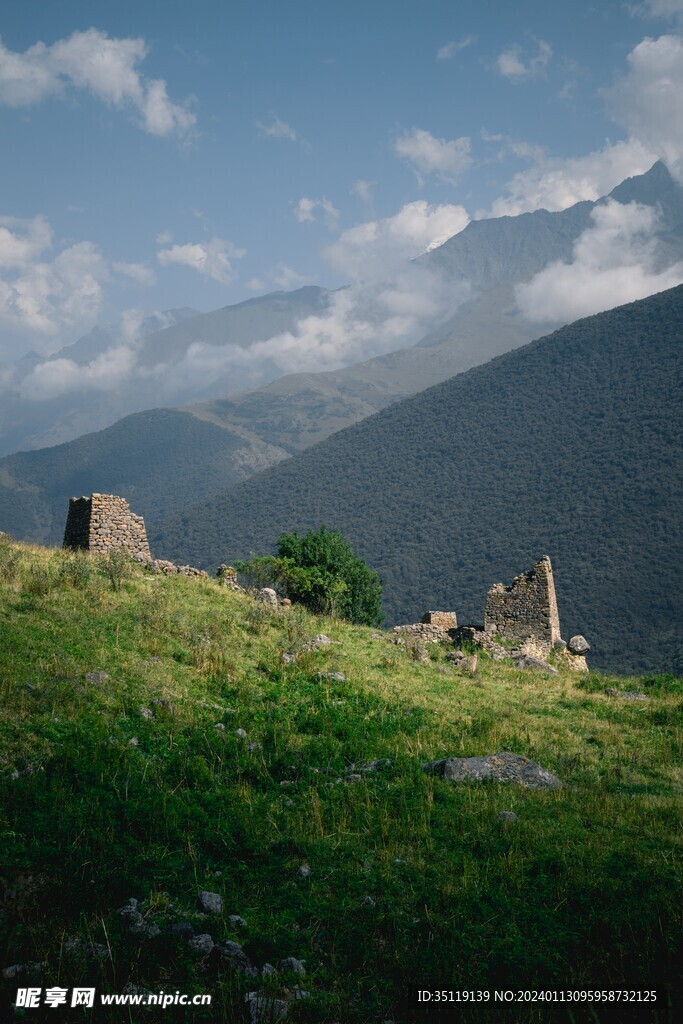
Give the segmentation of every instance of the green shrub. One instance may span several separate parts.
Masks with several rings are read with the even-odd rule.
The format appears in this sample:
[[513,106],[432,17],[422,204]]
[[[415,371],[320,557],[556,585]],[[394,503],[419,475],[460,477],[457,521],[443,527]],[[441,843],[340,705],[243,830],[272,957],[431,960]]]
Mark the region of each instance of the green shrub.
[[323,524],[318,531],[309,530],[304,537],[295,532],[280,535],[277,556],[253,557],[249,562],[238,562],[236,567],[258,586],[273,585],[283,591],[294,601],[304,605],[314,612],[340,617],[354,623],[377,626],[381,624],[381,599],[382,585],[377,573],[369,567],[362,558],[354,554],[350,544],[335,530],[328,530]]
[[118,547],[109,549],[105,555],[101,555],[98,560],[98,565],[108,579],[114,591],[121,591],[123,583],[133,575],[133,562],[125,549]]
[[62,562],[59,568],[57,578],[60,585],[82,590],[90,586],[95,576],[95,568],[89,554],[78,552]]

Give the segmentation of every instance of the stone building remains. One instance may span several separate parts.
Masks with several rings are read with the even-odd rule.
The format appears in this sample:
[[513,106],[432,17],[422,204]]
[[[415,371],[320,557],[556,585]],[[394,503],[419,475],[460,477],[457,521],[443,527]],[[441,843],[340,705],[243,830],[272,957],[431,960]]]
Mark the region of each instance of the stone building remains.
[[559,618],[551,563],[548,556],[544,556],[529,571],[517,576],[509,587],[497,582],[492,586],[487,595],[484,618],[484,632],[496,634],[505,639],[522,640],[532,637],[552,645],[561,640]]
[[89,497],[74,497],[70,499],[63,546],[72,550],[82,549],[95,553],[104,553],[113,548],[122,548],[139,560],[152,561],[143,517],[132,513],[126,500],[111,494],[94,493]]

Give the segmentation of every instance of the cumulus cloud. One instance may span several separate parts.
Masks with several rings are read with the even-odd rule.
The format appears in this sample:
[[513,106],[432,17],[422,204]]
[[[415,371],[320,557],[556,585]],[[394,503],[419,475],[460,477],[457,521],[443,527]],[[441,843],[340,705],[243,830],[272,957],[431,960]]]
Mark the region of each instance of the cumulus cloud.
[[657,159],[657,154],[637,139],[633,138],[614,144],[608,144],[602,149],[577,158],[563,159],[548,156],[534,147],[524,150],[524,144],[516,144],[511,147],[516,156],[535,158],[533,166],[517,173],[505,186],[505,195],[494,201],[490,211],[491,216],[515,215],[542,208],[552,211],[562,210],[582,200],[594,201],[609,192],[627,177],[645,173]]
[[109,279],[109,266],[96,245],[89,242],[80,242],[63,250],[51,262],[41,261],[22,268],[16,276],[0,278],[0,322],[15,329],[47,339],[57,336],[61,330],[91,327],[100,310],[103,299],[102,284]]
[[575,244],[572,263],[555,262],[546,267],[528,283],[519,285],[516,290],[517,305],[524,316],[533,321],[564,323],[633,301],[683,283],[683,261],[663,269],[658,266],[656,239],[657,215],[653,208],[635,203],[621,204],[611,199],[594,208],[592,215],[594,225],[582,233]]
[[20,390],[22,397],[32,401],[46,401],[69,393],[91,391],[102,391],[106,392],[114,390],[129,377],[134,368],[137,356],[135,350],[131,347],[123,345],[111,348],[83,366],[70,359],[63,358],[46,361],[36,366],[28,377],[21,383]]
[[327,226],[331,228],[336,227],[339,217],[339,210],[335,208],[331,201],[325,197],[314,199],[307,197],[302,197],[298,202],[294,210],[294,214],[296,218],[300,223],[317,221],[316,211],[320,211]]
[[29,106],[40,102],[49,96],[66,96],[70,88],[87,90],[107,105],[132,112],[143,130],[152,135],[186,134],[195,124],[196,118],[187,105],[175,104],[168,96],[166,82],[162,79],[147,79],[139,72],[138,66],[148,55],[148,48],[143,38],[110,38],[106,32],[91,28],[74,34],[49,46],[39,41],[23,52],[11,51],[0,42],[0,103],[14,107]]
[[673,174],[683,183],[683,37],[669,33],[656,39],[646,38],[631,51],[628,58],[628,73],[618,80],[613,88],[604,92],[612,114],[640,143],[663,159]]
[[403,206],[397,214],[387,218],[364,222],[343,232],[337,241],[325,249],[325,256],[332,265],[354,279],[362,277],[373,279],[381,277],[387,267],[400,266],[409,259],[441,243],[464,228],[470,219],[462,206],[450,204],[431,205],[424,200],[419,200]]
[[440,61],[453,59],[457,54],[474,43],[477,38],[474,34],[469,34],[456,41],[454,40],[450,41],[439,48],[436,55],[436,60]]
[[441,139],[422,129],[415,128],[396,139],[393,145],[395,153],[413,163],[419,182],[427,175],[434,172],[441,180],[455,184],[461,174],[471,166],[470,147],[470,140],[467,136],[449,140]]
[[0,269],[9,269],[22,268],[32,263],[35,259],[52,246],[53,234],[51,227],[43,216],[39,215],[30,219],[24,219],[12,217],[0,217]]
[[231,261],[243,257],[247,251],[237,247],[231,242],[214,236],[209,242],[179,244],[157,251],[157,259],[162,266],[176,264],[190,267],[199,273],[221,284],[230,284],[234,279],[234,273]]
[[543,40],[537,40],[537,52],[532,55],[525,53],[521,46],[515,43],[499,54],[496,61],[496,69],[500,75],[514,82],[519,82],[542,75],[549,63],[553,52],[549,43]]
[[272,113],[268,123],[257,122],[256,125],[260,135],[263,137],[281,139],[292,141],[297,141],[297,133],[289,124]]

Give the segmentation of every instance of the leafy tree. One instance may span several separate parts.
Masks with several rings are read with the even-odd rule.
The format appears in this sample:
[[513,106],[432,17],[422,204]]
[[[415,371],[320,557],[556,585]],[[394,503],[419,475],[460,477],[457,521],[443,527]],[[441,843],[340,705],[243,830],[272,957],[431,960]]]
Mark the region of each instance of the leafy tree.
[[278,541],[277,556],[254,557],[247,562],[236,562],[236,567],[258,585],[275,585],[294,601],[302,604],[316,612],[336,615],[358,624],[379,625],[381,621],[381,601],[382,585],[377,573],[355,554],[349,542],[336,530],[328,530],[323,524],[318,531],[310,530],[303,536],[296,532],[282,534]]

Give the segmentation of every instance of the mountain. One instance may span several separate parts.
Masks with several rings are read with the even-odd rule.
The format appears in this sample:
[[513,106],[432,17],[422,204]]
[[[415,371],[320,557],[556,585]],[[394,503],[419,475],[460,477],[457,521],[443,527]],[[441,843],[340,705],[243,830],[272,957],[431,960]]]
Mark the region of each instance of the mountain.
[[326,525],[338,528],[385,581],[385,611],[388,622],[413,621],[427,608],[455,608],[461,621],[481,622],[485,595],[492,582],[510,580],[547,552],[555,568],[564,636],[580,632],[590,637],[595,664],[626,670],[683,668],[683,612],[679,574],[683,571],[681,419],[681,344],[683,340],[683,286],[578,322],[380,412],[220,495],[169,518],[152,543],[159,555],[208,566],[272,550],[281,531]]
[[[302,318],[325,311],[329,294],[325,289],[310,286],[290,292],[276,292],[202,315],[186,307],[145,319],[131,340],[112,328],[98,328],[46,359],[32,354],[3,369],[0,416],[0,454],[58,444],[107,426],[130,413],[164,405],[175,405],[239,390],[274,379],[280,373],[274,365],[264,362],[257,371],[236,371],[229,380],[220,374],[211,383],[211,371],[201,365],[194,369],[186,364],[192,347],[201,346],[212,357],[224,346],[243,348],[293,328]],[[134,372],[117,372],[134,366]]]
[[[261,388],[201,401],[175,410],[157,409],[129,416],[106,430],[85,434],[69,444],[0,459],[0,506],[5,528],[19,538],[61,541],[65,501],[71,494],[116,490],[133,498],[155,531],[167,513],[180,508],[187,495],[200,499],[223,490],[394,403],[509,350],[516,349],[543,333],[539,325],[525,319],[517,307],[514,287],[554,261],[570,261],[576,240],[593,222],[591,215],[600,204],[586,202],[556,214],[544,211],[477,222],[418,260],[458,287],[465,279],[470,282],[471,298],[415,346],[333,371],[287,375]],[[75,407],[59,428],[81,434],[92,411],[104,421],[116,418],[111,401],[141,405],[165,351],[171,368],[158,385],[159,397],[174,373],[179,387],[205,391],[230,390],[237,381],[203,374],[193,382],[183,378],[183,361],[195,338],[218,352],[221,341],[245,345],[310,313],[323,315],[331,300],[329,292],[313,287],[268,296],[192,318],[142,339],[139,358],[147,367],[138,391],[128,385],[123,393],[99,395],[96,405]],[[657,240],[659,264],[666,266],[683,255],[683,191],[660,163],[646,174],[626,181],[612,192],[612,198],[625,203],[636,201],[655,206],[661,215]],[[172,462],[172,472],[157,472],[155,459]],[[206,438],[205,450],[197,439]]]

